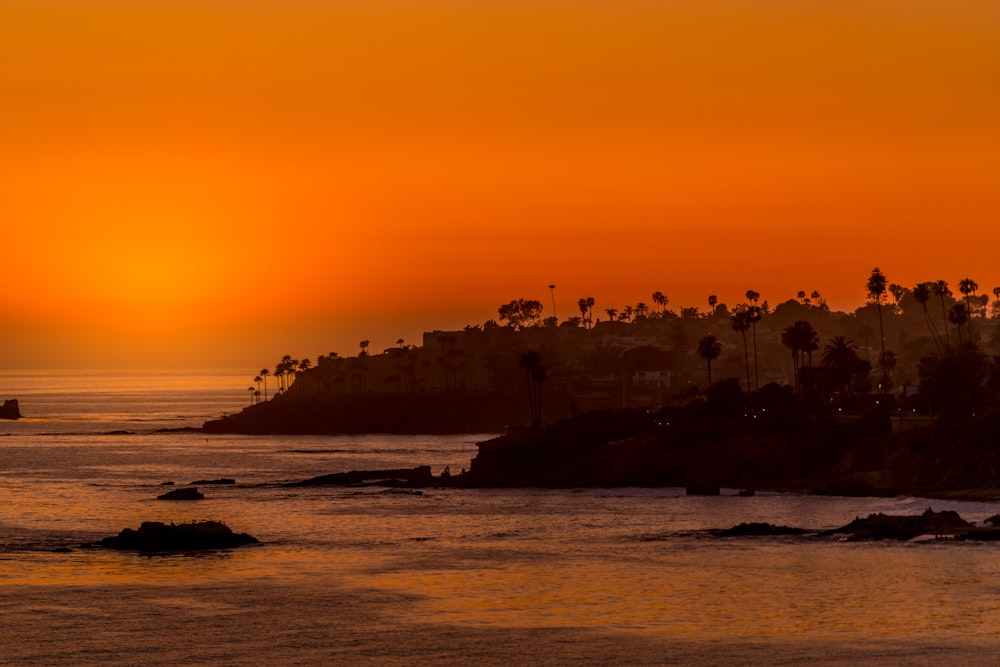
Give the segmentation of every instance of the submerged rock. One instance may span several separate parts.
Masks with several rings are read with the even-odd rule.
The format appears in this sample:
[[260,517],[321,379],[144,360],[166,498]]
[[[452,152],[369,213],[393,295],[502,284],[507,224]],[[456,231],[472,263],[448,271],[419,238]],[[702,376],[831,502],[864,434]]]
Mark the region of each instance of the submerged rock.
[[195,487],[190,488],[176,489],[157,496],[157,500],[199,500],[204,499],[205,496]]
[[165,524],[161,522],[143,522],[137,530],[126,528],[116,536],[106,537],[94,546],[111,549],[156,552],[225,549],[259,542],[256,538],[244,533],[235,533],[225,524],[215,521],[196,522],[177,524]]
[[193,485],[233,485],[236,483],[234,479],[228,478],[219,478],[217,479],[207,479],[197,480],[190,483]]

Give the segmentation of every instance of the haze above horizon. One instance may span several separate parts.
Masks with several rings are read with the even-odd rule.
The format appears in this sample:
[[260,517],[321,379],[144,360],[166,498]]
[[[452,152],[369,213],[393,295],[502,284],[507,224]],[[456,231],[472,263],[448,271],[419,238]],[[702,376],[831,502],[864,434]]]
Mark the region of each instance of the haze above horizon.
[[853,310],[865,301],[865,281],[875,265],[898,284],[972,277],[985,291],[1000,283],[993,250],[1000,239],[1000,64],[996,44],[1000,5],[980,2],[887,1],[830,3],[608,0],[517,2],[459,0],[283,3],[276,0],[206,0],[198,3],[13,0],[0,8],[3,103],[0,107],[0,253],[6,281],[0,295],[0,368],[257,367],[283,355],[355,354],[362,338],[377,352],[401,339],[417,344],[423,330],[452,329],[496,318],[498,305],[517,298],[537,299],[561,319],[574,315],[579,297],[595,297],[598,312],[667,294],[670,307],[705,306],[710,293],[733,307],[752,288],[773,305],[817,289],[834,309]]

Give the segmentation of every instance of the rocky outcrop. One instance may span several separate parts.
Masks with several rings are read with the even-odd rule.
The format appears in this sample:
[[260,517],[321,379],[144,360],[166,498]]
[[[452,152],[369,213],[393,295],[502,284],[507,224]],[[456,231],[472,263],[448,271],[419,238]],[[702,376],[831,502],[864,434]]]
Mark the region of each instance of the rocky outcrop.
[[806,529],[759,522],[753,522],[749,523],[743,523],[728,529],[721,529],[709,531],[714,535],[722,537],[763,536],[802,535],[809,533]]
[[886,515],[881,513],[872,514],[865,518],[858,518],[846,525],[831,531],[826,531],[824,535],[847,535],[849,541],[885,540],[890,539],[903,541],[926,535],[937,537],[954,537],[975,531],[977,526],[964,520],[955,511],[944,511],[936,512],[929,508],[922,515],[908,516]]
[[235,533],[225,524],[215,521],[196,522],[177,524],[166,524],[159,522],[143,522],[137,530],[126,528],[116,536],[104,538],[99,543],[83,546],[94,546],[111,549],[150,552],[161,552],[227,549],[249,544],[260,543],[257,539],[245,533]]
[[204,479],[192,481],[190,484],[193,485],[232,485],[236,484],[235,479],[229,478],[218,478],[216,479]]
[[189,488],[185,488],[173,490],[157,496],[157,500],[199,500],[204,499],[205,496],[195,487],[191,487]]
[[462,484],[475,487],[553,487],[676,486],[696,491],[715,488],[760,489],[854,496],[915,496],[990,500],[1000,498],[1000,450],[993,444],[1000,439],[1000,420],[975,419],[954,427],[891,433],[881,419],[794,414],[762,417],[714,418],[691,408],[653,414],[632,410],[595,411],[539,429],[508,431],[506,435],[482,443]]
[[17,399],[10,399],[4,401],[0,407],[0,419],[16,420],[21,418],[22,416],[19,410],[19,404]]
[[432,485],[435,481],[430,466],[420,466],[413,468],[401,469],[354,471],[322,475],[301,481],[284,484],[291,487],[334,485],[355,485],[368,484],[386,486],[398,486],[421,487]]

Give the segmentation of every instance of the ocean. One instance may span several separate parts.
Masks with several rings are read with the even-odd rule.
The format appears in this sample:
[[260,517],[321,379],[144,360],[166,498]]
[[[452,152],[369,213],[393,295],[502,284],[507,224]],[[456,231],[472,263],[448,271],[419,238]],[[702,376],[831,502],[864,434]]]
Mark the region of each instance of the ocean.
[[[905,498],[848,498],[759,493],[755,496],[686,497],[682,489],[483,490],[286,487],[283,483],[344,470],[429,466],[436,472],[466,468],[486,434],[451,436],[236,436],[157,430],[193,426],[247,405],[250,372],[222,371],[0,372],[0,400],[18,397],[25,420],[0,422],[0,665],[795,665],[1000,664],[1000,544],[929,541],[854,543],[811,537],[718,538],[707,531],[753,520],[825,530],[873,512],[904,513],[949,509],[978,522],[1000,511],[996,504]],[[261,540],[259,546],[190,555],[150,555],[77,548],[145,521],[178,522],[215,519]],[[235,485],[200,485],[205,501],[159,502],[155,496],[197,479],[235,478]]]

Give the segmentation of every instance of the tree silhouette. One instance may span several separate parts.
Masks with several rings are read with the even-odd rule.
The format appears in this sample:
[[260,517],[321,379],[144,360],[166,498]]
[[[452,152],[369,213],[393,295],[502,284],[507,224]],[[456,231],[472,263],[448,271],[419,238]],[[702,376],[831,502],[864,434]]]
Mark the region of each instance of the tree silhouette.
[[534,351],[527,351],[521,355],[518,361],[518,366],[525,371],[530,414],[531,428],[537,428],[541,422],[541,384],[549,377],[541,361],[540,355]]
[[970,295],[975,294],[978,289],[978,284],[973,280],[969,278],[965,278],[959,282],[959,291],[964,295],[966,307],[968,314],[967,324],[970,343],[973,340],[972,335],[972,320],[973,310],[970,301]]
[[269,369],[264,368],[260,370],[260,375],[263,379],[264,385],[264,400],[267,401],[267,378],[270,373]]
[[880,359],[882,368],[883,392],[887,392],[888,373],[886,368],[885,345],[885,340],[881,302],[887,288],[887,280],[878,267],[873,269],[867,283],[867,292],[875,301],[879,318],[880,336],[881,355]]
[[578,299],[578,307],[581,313],[581,317],[584,324],[585,328],[590,328],[593,323],[593,306],[595,305],[595,301],[593,297],[587,297]]
[[930,299],[933,287],[933,283],[927,282],[921,282],[915,286],[912,292],[915,300],[921,305],[924,317],[926,323],[932,339],[940,352],[941,349],[941,342],[940,337],[932,320],[930,317],[927,305]]
[[866,355],[865,360],[870,363],[870,357],[869,340],[873,335],[873,330],[870,325],[865,324],[858,328],[858,334],[862,339],[864,343]]
[[255,389],[253,386],[249,386],[251,387],[248,387],[248,391],[250,394],[250,405],[253,406],[254,404],[254,393]]
[[809,322],[800,319],[786,328],[782,333],[781,342],[792,350],[794,378],[796,391],[800,389],[799,374],[800,369],[803,365],[802,354],[808,355],[809,365],[811,367],[811,353],[818,349],[819,339],[818,335]]
[[647,305],[643,302],[639,302],[635,305],[634,310],[636,317],[643,318],[647,316],[649,309]]
[[947,282],[943,280],[939,280],[933,283],[933,293],[940,298],[942,313],[943,326],[946,336],[946,343],[949,349],[950,347],[950,335],[948,329],[948,317],[945,302],[945,298],[950,295],[950,291]]
[[715,308],[718,302],[717,296],[713,294],[714,295],[709,295],[708,299],[709,309],[709,316],[715,312]]
[[962,336],[961,329],[962,325],[967,323],[969,319],[969,311],[964,303],[959,302],[954,304],[948,312],[948,320],[955,325],[958,333],[958,343],[960,347],[962,344]]
[[752,392],[750,375],[749,356],[746,333],[751,326],[747,310],[747,306],[744,304],[737,305],[731,318],[733,329],[741,334],[743,341],[746,368],[747,386],[747,393]]
[[718,358],[721,352],[721,344],[714,335],[708,335],[701,339],[698,344],[698,354],[707,362],[708,387],[712,387],[711,370],[712,361]]
[[543,308],[541,303],[536,300],[528,300],[521,298],[509,302],[499,307],[498,312],[501,321],[506,320],[511,327],[518,330],[530,324],[538,324]]
[[836,336],[824,348],[821,360],[823,367],[828,369],[832,375],[834,385],[839,389],[847,387],[849,392],[851,379],[855,374],[860,374],[870,367],[869,363],[860,359],[857,354],[857,347],[843,336]]
[[652,294],[652,299],[658,310],[661,317],[668,302],[668,299],[662,292],[658,291]]
[[618,310],[614,308],[609,308],[605,311],[609,317],[609,321],[615,321],[618,314]]
[[757,304],[760,297],[760,293],[749,289],[746,294],[749,304],[747,307],[747,317],[751,326],[754,355],[754,390],[759,389],[759,370],[757,344],[756,329],[756,323],[762,319],[763,312]]

